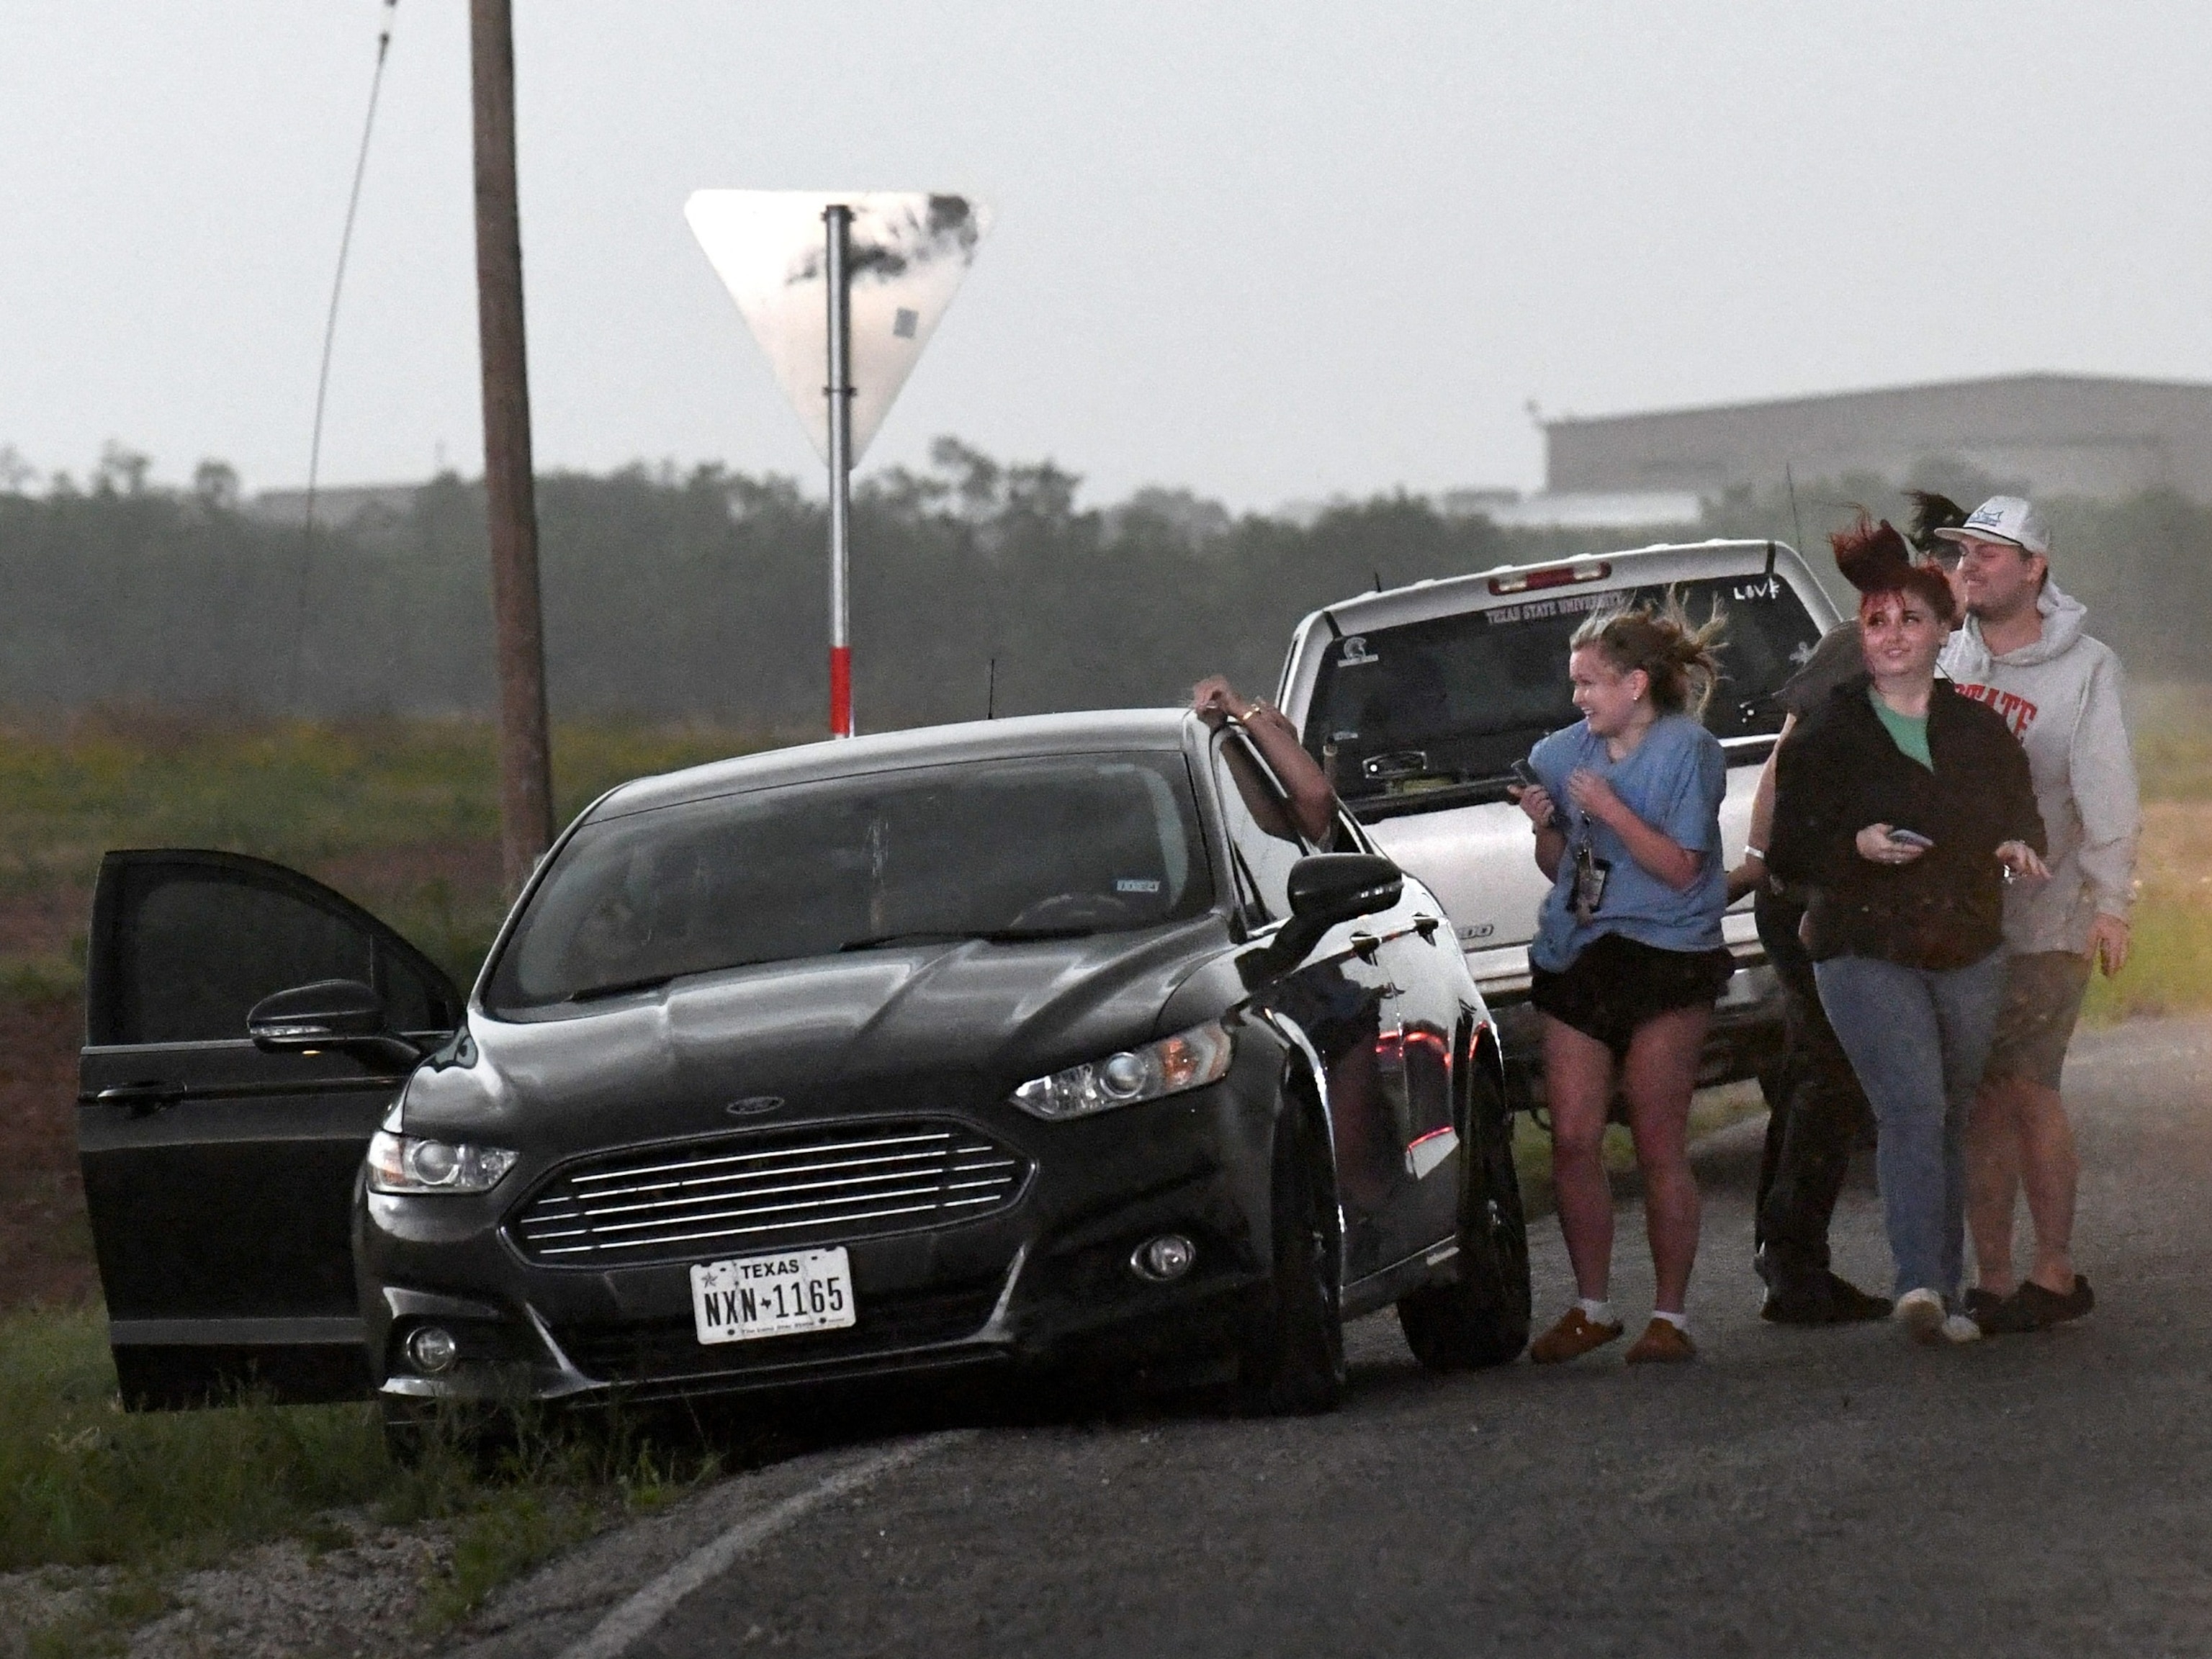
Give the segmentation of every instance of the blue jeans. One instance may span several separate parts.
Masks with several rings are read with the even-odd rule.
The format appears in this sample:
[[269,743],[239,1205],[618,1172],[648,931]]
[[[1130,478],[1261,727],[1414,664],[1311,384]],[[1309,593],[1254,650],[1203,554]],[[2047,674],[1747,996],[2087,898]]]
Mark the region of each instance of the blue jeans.
[[1841,956],[1814,964],[1821,1003],[1875,1112],[1879,1126],[1877,1169],[1888,1238],[1895,1264],[1895,1295],[1928,1287],[1955,1307],[1962,1272],[1965,1197],[1964,1139],[1966,1125],[1989,1050],[2004,986],[2005,955],[2002,948],[1968,967],[1946,971],[1923,970],[1866,957]]

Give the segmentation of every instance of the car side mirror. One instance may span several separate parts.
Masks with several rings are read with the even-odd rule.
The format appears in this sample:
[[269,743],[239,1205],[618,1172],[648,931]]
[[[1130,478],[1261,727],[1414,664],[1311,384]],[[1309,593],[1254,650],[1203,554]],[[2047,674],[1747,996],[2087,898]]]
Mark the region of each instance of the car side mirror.
[[364,1060],[411,1064],[422,1056],[419,1048],[392,1030],[387,1009],[380,995],[366,982],[333,978],[276,992],[256,1003],[247,1015],[247,1033],[258,1048],[269,1053],[304,1053],[336,1048]]
[[1288,876],[1287,890],[1294,920],[1316,924],[1316,938],[1332,926],[1396,906],[1403,892],[1403,873],[1389,858],[1368,854],[1325,854],[1306,857],[1293,866]]
[[1285,884],[1292,915],[1269,942],[1242,955],[1237,963],[1247,987],[1253,987],[1295,969],[1332,927],[1397,905],[1403,892],[1403,872],[1388,858],[1369,854],[1329,854],[1308,856],[1293,865]]

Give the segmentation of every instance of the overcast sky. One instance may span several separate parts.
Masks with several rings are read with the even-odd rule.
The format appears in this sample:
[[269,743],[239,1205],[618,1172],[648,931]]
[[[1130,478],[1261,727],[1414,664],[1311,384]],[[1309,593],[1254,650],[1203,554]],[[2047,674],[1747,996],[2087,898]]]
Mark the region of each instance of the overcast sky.
[[[1540,483],[1542,447],[1526,407],[1589,414],[2035,369],[2212,380],[2212,135],[2206,131],[2212,5],[2030,3],[1310,4],[1303,0],[705,3],[516,0],[522,211],[537,451],[541,468],[706,459],[814,477],[814,456],[682,219],[698,186],[959,189],[984,196],[998,216],[970,278],[867,459],[917,465],[937,434],[1084,473],[1093,501],[1151,483],[1187,486],[1245,507],[1348,492]],[[262,489],[305,478],[317,355],[380,9],[376,0],[10,0],[0,53],[0,444],[82,477],[110,438],[151,453],[164,479],[220,456]],[[324,455],[328,481],[384,481],[480,468],[464,0],[401,0],[339,330]]]

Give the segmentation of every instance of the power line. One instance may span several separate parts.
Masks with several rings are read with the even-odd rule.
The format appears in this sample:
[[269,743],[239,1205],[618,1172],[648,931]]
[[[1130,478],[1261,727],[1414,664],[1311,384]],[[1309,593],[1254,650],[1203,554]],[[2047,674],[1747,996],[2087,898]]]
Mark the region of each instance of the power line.
[[295,610],[295,620],[285,686],[284,705],[288,709],[295,702],[307,616],[319,475],[319,457],[336,330],[348,258],[362,191],[395,16],[398,0],[385,0],[366,114],[344,218],[322,347],[313,418],[302,541]]

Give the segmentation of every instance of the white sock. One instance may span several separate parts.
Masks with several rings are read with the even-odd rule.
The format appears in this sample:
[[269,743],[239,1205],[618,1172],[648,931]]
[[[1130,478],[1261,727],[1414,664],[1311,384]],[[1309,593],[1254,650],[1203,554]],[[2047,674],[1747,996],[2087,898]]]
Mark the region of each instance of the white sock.
[[1654,1310],[1653,1319],[1668,1322],[1680,1330],[1686,1332],[1687,1323],[1686,1313]]
[[1576,1305],[1590,1322],[1602,1326],[1612,1326],[1620,1322],[1609,1300],[1583,1297],[1577,1300]]

